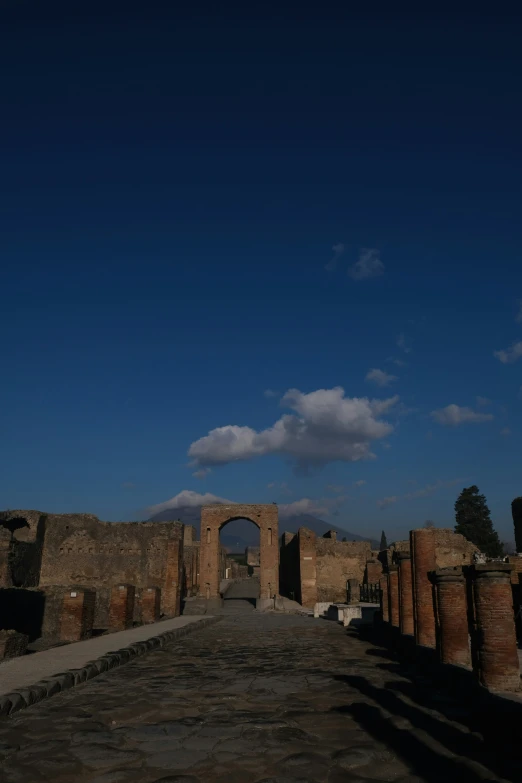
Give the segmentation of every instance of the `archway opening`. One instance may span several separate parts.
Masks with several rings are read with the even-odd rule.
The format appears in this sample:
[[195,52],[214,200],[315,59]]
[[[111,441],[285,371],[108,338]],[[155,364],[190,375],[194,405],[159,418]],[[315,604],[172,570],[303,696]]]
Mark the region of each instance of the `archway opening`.
[[255,606],[257,600],[260,596],[260,531],[258,526],[246,517],[235,517],[221,524],[219,531],[219,538],[223,577],[221,593],[225,602],[239,601],[246,602]]

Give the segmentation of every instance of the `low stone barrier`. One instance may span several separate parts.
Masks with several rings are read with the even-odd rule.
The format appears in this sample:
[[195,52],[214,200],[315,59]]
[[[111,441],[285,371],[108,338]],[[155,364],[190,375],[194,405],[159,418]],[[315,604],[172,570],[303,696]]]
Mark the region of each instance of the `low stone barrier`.
[[89,662],[83,667],[56,674],[29,687],[20,689],[11,693],[0,695],[0,716],[10,715],[47,698],[59,692],[70,689],[87,681],[106,671],[124,664],[128,661],[147,652],[164,646],[194,631],[201,629],[221,620],[222,616],[214,616],[203,619],[196,623],[183,626],[157,635],[146,640],[133,643],[116,651],[109,652],[99,658]]

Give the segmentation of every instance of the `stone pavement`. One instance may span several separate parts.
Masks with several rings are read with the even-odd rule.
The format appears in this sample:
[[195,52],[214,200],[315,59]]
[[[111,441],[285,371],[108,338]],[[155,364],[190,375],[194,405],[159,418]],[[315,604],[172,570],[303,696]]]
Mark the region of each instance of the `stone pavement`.
[[199,622],[203,618],[196,616],[183,616],[100,636],[84,641],[61,646],[4,661],[0,666],[0,695],[32,685],[38,681],[68,670],[83,667],[86,663],[102,656],[111,651],[117,650],[136,642],[144,641],[159,634]]
[[357,637],[356,633],[329,621],[304,617],[251,612],[230,617],[81,685],[0,721],[0,754],[4,755],[2,783],[157,783],[361,783],[372,781],[422,783],[522,780],[520,752],[503,729],[486,722],[471,706],[453,700],[449,694],[436,689],[426,676],[392,658],[387,651]]

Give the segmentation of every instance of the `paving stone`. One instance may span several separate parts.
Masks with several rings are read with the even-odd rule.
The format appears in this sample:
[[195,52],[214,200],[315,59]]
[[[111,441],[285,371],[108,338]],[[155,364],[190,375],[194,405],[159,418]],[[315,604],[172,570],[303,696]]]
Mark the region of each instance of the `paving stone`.
[[173,750],[154,754],[146,759],[147,766],[169,769],[178,769],[182,770],[187,769],[204,760],[208,757],[208,754],[201,751]]
[[76,746],[72,746],[71,751],[85,766],[94,769],[107,768],[137,761],[140,759],[140,755],[136,752],[125,750],[120,750],[113,747],[98,744],[92,743]]

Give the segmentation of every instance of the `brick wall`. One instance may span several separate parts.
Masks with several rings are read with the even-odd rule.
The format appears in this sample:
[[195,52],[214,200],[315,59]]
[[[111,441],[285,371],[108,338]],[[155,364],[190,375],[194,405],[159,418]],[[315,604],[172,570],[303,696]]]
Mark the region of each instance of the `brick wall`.
[[316,562],[317,582],[317,601],[345,602],[346,598],[346,584],[349,579],[356,579],[360,585],[363,581],[367,562],[370,558],[371,550],[371,542],[341,542],[325,538],[317,538],[317,558]]

